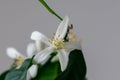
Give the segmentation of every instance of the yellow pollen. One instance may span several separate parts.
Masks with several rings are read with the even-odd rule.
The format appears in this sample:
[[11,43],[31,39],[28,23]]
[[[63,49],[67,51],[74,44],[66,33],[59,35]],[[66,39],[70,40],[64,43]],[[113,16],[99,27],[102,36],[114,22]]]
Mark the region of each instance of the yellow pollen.
[[60,37],[60,33],[56,39],[54,38],[53,40],[53,38],[50,40],[48,41],[52,44],[53,44],[56,50],[61,49],[65,49],[64,40],[64,39]]
[[56,49],[59,49],[64,48],[64,44],[63,40],[60,40],[56,39],[58,40],[53,40],[52,42],[55,46]]

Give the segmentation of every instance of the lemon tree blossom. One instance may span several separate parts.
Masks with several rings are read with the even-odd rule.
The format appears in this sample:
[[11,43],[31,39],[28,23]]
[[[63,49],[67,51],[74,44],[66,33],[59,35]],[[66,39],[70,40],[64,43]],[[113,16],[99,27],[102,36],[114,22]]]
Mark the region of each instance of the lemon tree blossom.
[[[77,43],[79,42],[65,42],[64,38],[67,32],[68,28],[68,26],[69,18],[66,16],[61,23],[60,23],[56,32],[54,35],[55,36],[51,39],[48,38],[43,34],[37,31],[34,31],[31,36],[31,39],[36,41],[40,40],[49,46],[50,47],[48,47],[41,51],[35,56],[34,60],[38,63],[40,63],[44,61],[48,61],[47,60],[51,53],[57,51],[58,53],[58,55],[57,55],[59,59],[61,67],[61,70],[64,71],[66,69],[68,62],[69,51],[73,49],[77,49],[77,47],[80,48],[80,44]],[[76,44],[78,45],[76,48]]]

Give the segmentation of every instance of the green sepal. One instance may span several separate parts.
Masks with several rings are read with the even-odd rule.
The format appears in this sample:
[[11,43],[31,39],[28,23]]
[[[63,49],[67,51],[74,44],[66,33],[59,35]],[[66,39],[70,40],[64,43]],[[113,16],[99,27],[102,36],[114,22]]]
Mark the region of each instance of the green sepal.
[[81,50],[74,50],[70,52],[69,58],[69,62],[66,70],[59,75],[55,80],[85,80],[86,72],[86,65],[83,54]]
[[8,72],[8,74],[6,76],[5,80],[28,80],[26,78],[27,72],[31,65],[32,65],[33,57],[30,59],[26,59],[21,67],[21,68],[18,69],[14,69]]

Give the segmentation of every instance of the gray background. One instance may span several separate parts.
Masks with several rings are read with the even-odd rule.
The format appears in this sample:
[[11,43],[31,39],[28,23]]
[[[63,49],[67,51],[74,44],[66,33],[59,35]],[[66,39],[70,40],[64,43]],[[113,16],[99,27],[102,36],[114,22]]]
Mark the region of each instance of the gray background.
[[[51,7],[62,16],[68,15],[70,18],[70,23],[74,23],[74,32],[80,37],[82,37],[83,41],[82,46],[88,69],[87,76],[89,80],[120,80],[120,34],[120,0],[46,0]],[[18,49],[21,53],[26,54],[26,47],[29,42],[34,42],[30,40],[30,38],[31,32],[35,30],[41,31],[43,33],[48,36],[51,36],[53,32],[55,32],[60,21],[56,19],[53,15],[48,14],[48,12],[41,6],[37,0],[0,0],[0,73],[8,68],[12,62],[12,61],[6,54],[6,48],[10,46],[12,46]]]

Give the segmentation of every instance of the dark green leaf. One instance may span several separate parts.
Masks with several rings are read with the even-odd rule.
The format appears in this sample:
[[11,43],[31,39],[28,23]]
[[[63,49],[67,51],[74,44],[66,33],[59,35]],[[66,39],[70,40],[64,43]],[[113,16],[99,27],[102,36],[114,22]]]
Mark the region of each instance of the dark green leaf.
[[58,69],[60,69],[59,66],[59,62],[53,62],[55,63],[50,63],[42,68],[41,71],[41,73],[39,75],[39,80],[55,80],[56,76],[57,78],[58,73]]
[[20,69],[15,69],[10,71],[6,76],[5,80],[26,80],[26,77],[27,71],[32,64],[32,62],[33,58],[31,59],[26,59]]
[[55,80],[84,80],[85,79],[86,71],[86,66],[83,54],[81,50],[75,50],[71,51],[71,52],[69,56],[69,62],[66,70],[59,75]]
[[88,80],[86,77],[84,80]]
[[44,7],[52,14],[56,16],[58,19],[63,20],[54,10],[50,8],[44,0],[39,0]]

